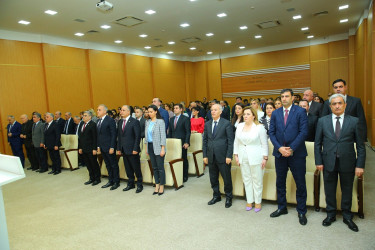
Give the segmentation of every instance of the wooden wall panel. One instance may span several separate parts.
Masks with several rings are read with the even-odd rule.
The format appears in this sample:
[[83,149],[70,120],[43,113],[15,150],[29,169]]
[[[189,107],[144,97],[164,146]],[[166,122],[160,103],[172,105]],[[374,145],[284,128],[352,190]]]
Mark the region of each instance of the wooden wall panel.
[[[355,43],[355,83],[356,81],[355,88],[354,87],[355,91],[354,97],[355,96],[361,99],[363,104],[365,97],[366,74],[366,66],[365,62],[366,50],[366,41],[367,23],[367,19],[364,19],[358,30],[356,34]],[[364,105],[364,106],[366,112],[366,106]]]
[[194,86],[195,94],[195,99],[198,100],[202,100],[203,98],[208,96],[207,70],[207,65],[205,61],[201,61],[203,62],[198,62],[194,63],[194,76],[195,88]]
[[374,32],[373,34],[374,26],[374,20],[373,16],[374,12],[373,4],[370,9],[367,21],[366,44],[366,74],[365,97],[364,104],[366,107],[366,117],[368,132],[368,137],[371,143],[375,142],[373,141],[373,113],[374,109],[373,104],[373,92],[374,86],[373,88],[374,80],[373,82],[374,71],[373,67],[374,61],[373,63],[374,57],[373,58],[374,50],[373,46],[374,40],[373,41]]
[[210,60],[212,61],[207,61],[207,70],[208,78],[207,76],[208,82],[208,95],[206,96],[208,100],[217,99],[221,99],[223,91],[222,91],[221,70],[221,65],[220,60]]
[[185,62],[185,75],[186,93],[186,99],[185,104],[189,103],[191,100],[195,100],[196,99],[195,92],[194,72],[194,63],[192,62]]
[[102,51],[90,50],[89,55],[91,77],[94,105],[94,110],[96,110],[97,105],[101,104],[105,104],[110,109],[115,109],[128,101],[126,99],[125,84],[125,74],[124,59],[122,54],[107,52]]
[[134,55],[130,55],[126,54],[126,72],[128,84],[129,100],[129,104],[141,106],[148,105],[152,102],[153,97],[152,82],[152,75],[150,62],[150,58],[141,56]]
[[335,80],[340,78],[345,80],[345,81],[349,82],[349,78],[348,80],[349,74],[348,72],[349,60],[348,56],[349,52],[349,44],[348,40],[344,40],[340,41],[337,41],[328,43],[329,55],[329,84],[330,84]]
[[91,108],[90,93],[88,74],[88,68],[86,64],[86,50],[55,45],[43,44],[43,49],[47,87],[50,112],[54,113],[57,109],[64,113],[69,111],[74,115],[78,115],[80,111],[86,110]]
[[177,61],[165,59],[155,58],[153,60],[153,71],[154,77],[155,91],[156,97],[158,97],[165,103],[186,101],[185,71],[184,62]]
[[328,44],[322,44],[318,45],[310,46],[310,54],[311,58],[310,62],[311,74],[311,88],[314,92],[318,92],[323,99],[327,99],[327,95],[332,90],[329,79],[329,65],[328,61],[329,55],[329,49]]

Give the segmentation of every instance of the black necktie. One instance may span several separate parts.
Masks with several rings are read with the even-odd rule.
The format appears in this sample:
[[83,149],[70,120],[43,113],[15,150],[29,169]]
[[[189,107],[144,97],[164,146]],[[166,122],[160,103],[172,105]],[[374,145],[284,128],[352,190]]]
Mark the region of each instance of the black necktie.
[[45,132],[48,128],[49,126],[48,122],[45,127]]
[[32,131],[34,131],[36,124],[37,123],[34,123],[32,129]]
[[217,125],[217,121],[214,121],[214,126],[212,136],[213,134],[213,138],[215,136]]
[[97,125],[98,130],[100,130],[102,119],[103,118],[100,118]]
[[339,119],[342,117],[336,117],[337,121],[336,122],[335,132],[337,140],[338,139],[340,135],[341,131],[341,125]]

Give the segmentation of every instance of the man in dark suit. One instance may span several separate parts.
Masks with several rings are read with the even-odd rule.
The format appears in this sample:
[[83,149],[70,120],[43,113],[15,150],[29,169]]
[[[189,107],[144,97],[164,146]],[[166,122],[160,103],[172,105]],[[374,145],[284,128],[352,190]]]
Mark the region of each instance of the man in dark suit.
[[33,112],[33,119],[32,136],[32,140],[35,150],[36,160],[37,158],[38,164],[38,168],[40,168],[36,170],[36,172],[43,173],[47,171],[48,169],[46,155],[44,147],[44,131],[45,125],[41,120],[41,114],[37,112]]
[[[360,133],[362,137],[365,142],[367,141],[367,127],[366,120],[362,104],[360,99],[359,98],[347,95],[347,86],[346,82],[342,79],[336,79],[332,84],[334,93],[344,95],[346,104],[345,114],[351,116],[356,117],[359,119],[359,123]],[[323,113],[322,111],[322,116],[324,116],[332,113],[332,111],[330,107],[329,100],[326,100],[324,104]]]
[[16,118],[12,115],[9,115],[7,119],[9,124],[8,123],[7,128],[8,134],[7,132],[8,144],[10,145],[13,155],[19,157],[23,167],[24,167],[24,162],[25,160],[22,147],[23,142],[21,136],[20,138],[21,130],[21,124],[14,119]]
[[56,111],[55,114],[55,122],[57,122],[60,128],[61,135],[64,131],[65,121],[62,117],[61,119],[61,115],[62,115],[60,111]]
[[31,165],[28,169],[29,170],[37,170],[38,168],[38,163],[36,158],[35,151],[32,140],[32,133],[33,121],[28,119],[28,115],[24,114],[22,115],[21,115],[20,119],[22,123],[20,138],[23,139],[27,155],[28,158]]
[[139,122],[140,124],[141,134],[141,138],[142,140],[145,136],[145,124],[146,120],[143,117],[143,112],[141,108],[140,107],[136,107],[138,108],[135,108],[135,114],[136,118]]
[[222,176],[224,181],[224,189],[226,196],[226,200],[225,207],[228,208],[232,206],[232,194],[231,165],[233,154],[234,133],[231,123],[227,120],[220,117],[222,109],[220,104],[214,104],[211,108],[212,119],[205,124],[203,142],[203,159],[205,164],[208,164],[211,186],[213,190],[213,198],[208,203],[208,205],[212,205],[221,200],[221,197],[219,189],[219,171]]
[[108,183],[102,186],[102,188],[106,188],[111,186],[111,190],[117,189],[120,185],[119,172],[119,168],[117,160],[115,151],[116,147],[116,140],[117,136],[116,129],[116,122],[110,117],[106,115],[108,110],[108,108],[104,104],[100,104],[97,109],[97,117],[99,118],[97,122],[97,151],[102,154],[104,160],[108,171]]
[[[344,95],[338,94],[334,94],[329,99],[332,115],[328,115],[319,119],[316,135],[314,148],[315,156],[315,163],[318,170],[323,171],[325,192],[327,207],[326,206],[327,216],[323,222],[323,226],[330,226],[336,219],[336,192],[338,176],[340,176],[340,180],[342,195],[341,208],[343,216],[343,222],[352,230],[358,232],[358,227],[352,220],[353,217],[351,212],[353,183],[355,174],[359,177],[363,175],[365,164],[366,152],[363,138],[360,134],[360,125],[359,118],[345,114],[346,106]],[[357,156],[354,148],[356,142]]]
[[70,112],[66,112],[65,115],[65,121],[64,125],[63,134],[75,134],[75,125],[74,121]]
[[[82,119],[83,119],[83,113],[85,112],[80,112],[80,116],[75,116],[73,117],[74,123],[74,134],[78,136],[79,136],[79,127],[80,127],[82,123],[82,127],[84,123]],[[85,163],[83,159],[83,155],[82,154],[78,154],[78,162],[79,166],[85,166]]]
[[126,105],[123,105],[120,111],[121,119],[118,123],[117,134],[117,155],[121,155],[122,153],[126,173],[128,177],[128,182],[127,187],[124,188],[123,191],[128,191],[135,188],[135,175],[137,178],[137,188],[136,193],[140,193],[143,189],[142,183],[143,179],[141,170],[140,165],[140,158],[139,154],[141,150],[140,149],[141,132],[140,125],[139,121],[131,116],[130,106]]
[[46,113],[45,118],[46,116],[46,122],[44,132],[44,147],[48,152],[52,162],[52,170],[48,174],[58,175],[61,171],[61,160],[59,150],[60,145],[61,147],[61,135],[59,126],[57,122],[53,120],[54,118],[53,114],[51,113]]
[[318,116],[312,115],[314,114],[309,113],[309,104],[307,100],[304,99],[300,101],[299,104],[300,107],[305,109],[307,114],[308,122],[308,135],[305,141],[314,142],[315,138],[315,134],[318,120]]
[[298,215],[300,224],[305,226],[307,223],[307,219],[305,215],[307,211],[306,206],[306,201],[307,195],[305,178],[306,170],[306,160],[307,152],[305,144],[305,140],[308,132],[308,123],[306,111],[297,105],[293,105],[293,90],[289,89],[283,89],[281,92],[281,99],[283,107],[276,110],[272,113],[269,131],[269,135],[272,143],[274,145],[273,156],[275,156],[277,197],[278,209],[270,215],[272,218],[288,213],[286,197],[286,181],[288,169],[292,172],[297,188],[296,194]]
[[97,129],[96,124],[91,119],[93,115],[91,111],[83,111],[83,120],[80,124],[78,128],[78,144],[79,154],[81,155],[89,173],[89,180],[83,184],[87,185],[92,184],[93,187],[101,182],[101,177],[100,168],[98,164],[97,157]]
[[153,104],[154,105],[158,107],[159,112],[163,119],[165,123],[166,131],[167,131],[169,123],[169,116],[168,111],[167,111],[161,107],[162,102],[161,101],[159,98],[154,98],[152,102]]
[[309,108],[308,110],[308,114],[311,115],[317,116],[319,119],[322,115],[323,108],[323,104],[314,101],[314,93],[311,89],[304,91],[303,98],[305,100],[307,100]]
[[183,170],[183,180],[185,183],[188,179],[188,166],[189,168],[187,157],[187,150],[190,144],[190,136],[191,132],[190,125],[190,119],[182,114],[183,108],[182,104],[175,104],[174,107],[174,112],[175,116],[171,118],[170,117],[169,126],[168,138],[174,138],[181,139],[182,148]]

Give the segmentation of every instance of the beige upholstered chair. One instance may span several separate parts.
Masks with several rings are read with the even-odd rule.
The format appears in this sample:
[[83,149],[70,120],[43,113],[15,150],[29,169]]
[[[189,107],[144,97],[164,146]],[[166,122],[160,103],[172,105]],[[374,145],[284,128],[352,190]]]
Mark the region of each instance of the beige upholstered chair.
[[[306,173],[305,177],[306,181],[307,196],[306,205],[309,206],[313,206],[317,209],[319,209],[318,201],[319,193],[319,171],[316,169],[314,153],[314,142],[305,142],[306,147],[308,155],[306,158]],[[288,171],[286,186],[287,186],[287,190],[286,194],[287,202],[295,204],[297,203],[296,198],[296,185],[291,172],[292,171]]]
[[202,139],[202,134],[200,133],[192,133],[190,137],[190,146],[188,149],[187,155],[189,167],[188,172],[190,174],[196,174],[198,178],[199,177],[203,175],[204,173],[203,154],[202,147],[203,142]]
[[269,150],[268,159],[265,169],[263,180],[263,186],[262,199],[269,200],[277,200],[276,181],[275,160],[274,156],[272,155],[273,153],[273,148],[274,148],[272,143],[269,139],[268,142],[268,146]]
[[[70,168],[71,171],[79,169],[78,156],[78,136],[76,135],[61,135],[67,138],[66,139],[68,147],[63,150],[63,156],[65,157],[61,157],[61,161],[63,169],[64,168]],[[60,154],[61,156],[61,152],[60,150]]]
[[[233,156],[231,166],[231,175],[233,190],[232,192],[234,196],[238,196],[243,197],[245,196],[245,191],[242,176],[241,170],[239,166],[237,164]],[[221,174],[219,174],[219,188],[221,193],[224,194],[225,194],[224,189],[224,183]]]
[[119,171],[119,175],[120,179],[122,179],[127,180],[128,178],[126,174],[124,163],[123,158],[123,156],[121,156],[118,161]]
[[174,186],[176,190],[177,190],[182,187],[183,187],[183,168],[182,149],[181,139],[176,139],[168,138],[166,141],[166,153],[164,163],[165,172],[166,180],[166,184],[164,185],[170,186]]
[[[68,168],[70,167],[66,157],[64,151],[70,149],[69,142],[69,140],[68,135],[62,134],[61,133],[61,137],[60,141],[62,145],[60,146],[59,151],[61,162],[61,167],[64,168]],[[52,165],[50,158],[48,153],[48,164],[51,165]]]
[[153,172],[149,156],[146,154],[146,150],[147,144],[144,144],[143,140],[142,138],[140,147],[141,147],[140,159],[141,165],[141,169],[143,181],[145,183],[153,183]]

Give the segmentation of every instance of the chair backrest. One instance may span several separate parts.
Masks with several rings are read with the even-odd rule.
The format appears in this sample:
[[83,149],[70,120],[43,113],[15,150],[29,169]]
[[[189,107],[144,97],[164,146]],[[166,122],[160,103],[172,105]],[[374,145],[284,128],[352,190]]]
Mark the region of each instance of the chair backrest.
[[65,150],[69,149],[69,139],[68,135],[64,134],[63,135],[62,133],[61,138],[60,140],[62,145],[61,144],[61,148],[64,148]]
[[268,147],[269,151],[268,156],[268,160],[265,168],[268,169],[275,169],[275,160],[273,155],[273,151],[274,147],[270,139],[268,139]]
[[203,141],[202,134],[200,133],[192,133],[190,137],[190,145],[188,149],[188,152],[194,152],[198,150],[202,150],[203,145]]
[[314,142],[310,142],[306,141],[305,143],[307,151],[308,156],[306,158],[306,172],[315,172],[316,168],[315,162],[314,149]]
[[146,150],[147,144],[142,144],[144,143],[144,139],[141,139],[140,146],[141,150],[140,155],[140,160],[148,160],[149,158],[150,157],[146,154]]
[[68,134],[69,140],[69,148],[72,149],[78,149],[78,136],[76,135],[71,135],[73,134],[69,135]]
[[179,139],[169,138],[167,139],[166,140],[166,152],[165,161],[169,162],[175,159],[179,159],[182,158],[182,147],[181,140]]

